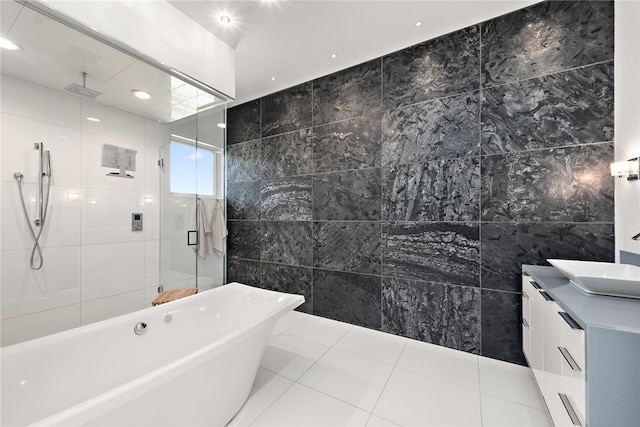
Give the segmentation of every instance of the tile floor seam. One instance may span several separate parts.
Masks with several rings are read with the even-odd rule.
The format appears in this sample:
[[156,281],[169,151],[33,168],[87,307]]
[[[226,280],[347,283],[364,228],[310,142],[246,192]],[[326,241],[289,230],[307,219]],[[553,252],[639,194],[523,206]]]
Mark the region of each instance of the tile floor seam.
[[[337,350],[365,358],[365,359],[384,364],[388,366],[396,367],[397,361],[394,364],[386,362],[373,358],[350,350],[337,347],[334,346],[336,350]],[[404,345],[403,348],[404,350]]]
[[[312,364],[294,380],[293,379],[294,383],[297,383],[301,385],[305,385],[304,384],[297,382],[312,368],[316,365],[318,361],[322,359],[333,347],[331,346],[327,346],[328,348],[315,360],[314,360]],[[314,343],[319,344],[321,344],[314,341],[313,340]],[[307,338],[301,337],[300,338],[306,339]],[[293,336],[300,337],[295,335]],[[309,388],[311,387],[306,387]]]
[[275,338],[283,334],[303,321],[306,320],[307,316],[306,316],[293,323],[276,334],[274,336],[273,334],[269,337],[268,341],[270,341]]
[[[333,395],[328,392],[314,387],[314,386],[307,383],[300,382],[313,367],[315,363],[309,370],[300,376],[296,382],[309,388],[349,404],[361,410],[371,414],[375,405],[370,408],[372,409],[366,409],[363,407],[357,405],[359,404],[350,403],[337,396]],[[349,354],[358,358],[363,358],[368,360],[376,364],[380,364],[387,368],[391,368],[385,381],[385,386],[393,370],[393,365],[382,362],[372,359],[367,358],[358,354],[349,352],[335,347],[331,347],[325,354],[318,359],[318,362],[326,356],[330,352],[334,350],[339,352],[343,352]],[[382,393],[384,386],[383,386],[379,393],[376,403]]]
[[[277,402],[285,395],[296,382],[292,381],[286,389],[258,415],[246,426],[248,427],[252,426],[257,420]],[[279,376],[287,380],[291,381],[291,380],[287,378],[277,374],[274,375]],[[241,425],[237,427],[242,427]],[[273,371],[268,371],[271,372]]]
[[[312,342],[333,348],[337,342],[341,340],[349,331],[355,327],[355,325],[348,324],[344,322],[338,321],[331,319],[324,318],[312,315],[308,315],[308,317],[297,323],[289,328],[290,329],[301,324],[301,323],[310,318],[316,318],[340,323],[348,326],[341,335],[337,338],[333,344],[326,344],[322,342],[311,339],[305,336],[294,333],[289,333],[289,335],[305,339]],[[325,355],[323,354],[321,357]]]
[[[479,388],[477,389],[454,382],[437,377],[421,372],[402,366],[397,368],[404,370],[413,374],[419,375],[427,378],[441,382],[468,390],[480,393]],[[496,397],[498,396],[493,396]]]
[[484,414],[482,408],[482,399],[483,395],[482,390],[482,378],[481,374],[480,361],[479,357],[481,357],[482,356],[478,356],[477,362],[476,367],[477,365],[478,385],[479,400],[480,406],[480,417],[481,427],[484,427]]
[[[524,403],[510,399],[491,393],[483,393],[488,396],[506,401],[511,403],[516,404],[527,407],[532,409],[536,409],[542,411],[546,411],[546,403],[544,400],[542,401],[545,408],[535,407],[537,406],[531,406],[530,404]],[[542,397],[539,398],[542,399]]]
[[308,389],[321,394],[335,400],[345,404],[360,411],[367,413],[370,415],[374,414],[370,411],[368,411],[357,406],[351,403],[345,401],[337,397],[331,395],[327,393],[304,384],[296,381],[295,384],[297,384]]
[[397,423],[379,415],[377,415],[372,412],[371,412],[369,417],[365,425],[365,427],[369,425],[369,421],[370,422],[372,417],[376,417],[395,425],[399,426],[397,427],[402,427],[401,425]]
[[[405,341],[402,349],[396,360],[395,364],[394,364],[390,373],[375,403],[371,412],[372,416],[375,412],[376,408],[377,408],[381,398],[385,391],[388,385],[390,379],[393,375],[396,370],[398,363],[404,352],[406,348],[409,341]],[[397,424],[394,420],[393,423]]]

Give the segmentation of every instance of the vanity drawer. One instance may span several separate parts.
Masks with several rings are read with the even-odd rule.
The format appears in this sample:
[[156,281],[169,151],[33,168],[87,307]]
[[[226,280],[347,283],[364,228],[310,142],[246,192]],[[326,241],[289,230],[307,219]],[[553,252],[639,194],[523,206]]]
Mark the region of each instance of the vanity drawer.
[[562,345],[573,359],[581,371],[584,372],[586,367],[585,362],[585,356],[586,352],[585,345],[585,335],[584,331],[576,321],[568,314],[559,310],[559,314],[562,318],[560,324],[561,325]]
[[556,407],[557,409],[556,414],[552,413],[552,417],[555,427],[564,427],[585,426],[586,424],[584,414],[579,411],[576,407],[576,404],[572,396],[563,393],[559,393],[555,396],[558,403]]
[[528,363],[532,370],[538,382],[539,387],[542,387],[543,379],[542,380],[543,358],[542,348],[543,336],[543,329],[542,308],[545,301],[536,285],[532,284],[532,278],[523,274],[522,279],[523,326],[522,324],[523,340],[523,351]]
[[585,375],[583,371],[578,372],[571,369],[568,364],[563,365],[562,386],[562,390],[564,394],[569,397],[569,401],[573,409],[578,416],[579,419],[584,420],[586,415],[586,384]]

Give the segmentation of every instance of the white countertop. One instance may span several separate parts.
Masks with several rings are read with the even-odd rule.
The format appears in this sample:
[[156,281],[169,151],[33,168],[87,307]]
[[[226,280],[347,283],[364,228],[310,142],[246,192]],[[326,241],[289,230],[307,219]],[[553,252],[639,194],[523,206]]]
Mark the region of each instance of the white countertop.
[[640,299],[594,295],[585,292],[570,284],[568,280],[553,267],[522,265],[522,271],[527,273],[585,329],[593,327],[612,329],[640,334]]

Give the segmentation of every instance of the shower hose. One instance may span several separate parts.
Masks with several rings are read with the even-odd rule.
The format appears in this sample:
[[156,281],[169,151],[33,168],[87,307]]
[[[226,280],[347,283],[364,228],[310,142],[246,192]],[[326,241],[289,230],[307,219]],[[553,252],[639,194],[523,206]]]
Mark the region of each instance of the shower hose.
[[[31,222],[26,206],[23,191],[23,174],[17,171],[14,175],[18,185],[20,197],[25,218],[29,227],[34,243],[31,253],[30,261],[30,265],[33,270],[38,270],[42,268],[43,264],[43,256],[39,241],[44,228],[45,220],[47,212],[50,190],[51,178],[47,177],[47,182],[46,201],[44,201],[44,208],[42,216],[37,225],[39,225],[39,231],[36,233]],[[36,264],[36,251],[38,254],[39,264]]]

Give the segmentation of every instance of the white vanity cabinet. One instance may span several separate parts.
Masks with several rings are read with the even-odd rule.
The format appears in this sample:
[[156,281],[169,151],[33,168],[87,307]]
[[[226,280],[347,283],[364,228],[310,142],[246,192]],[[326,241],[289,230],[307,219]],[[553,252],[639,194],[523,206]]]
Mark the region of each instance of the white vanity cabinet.
[[640,426],[640,300],[589,295],[574,287],[552,267],[523,266],[522,287],[522,336],[523,351],[555,426],[571,426],[607,427]]
[[[565,426],[584,425],[586,383],[584,375],[584,331],[529,275],[523,275],[522,291],[523,295],[523,351],[535,378],[556,427]],[[582,361],[581,366],[577,361]]]

